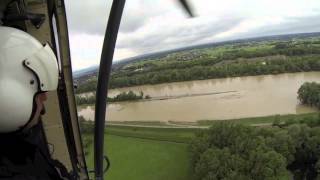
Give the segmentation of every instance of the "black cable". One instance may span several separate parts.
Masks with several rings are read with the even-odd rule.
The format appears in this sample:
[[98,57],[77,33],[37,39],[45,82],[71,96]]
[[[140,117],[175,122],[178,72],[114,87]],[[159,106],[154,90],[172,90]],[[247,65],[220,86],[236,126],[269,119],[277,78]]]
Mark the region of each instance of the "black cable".
[[108,171],[111,165],[109,158],[105,155],[104,158],[107,164],[105,169],[104,170],[104,174]]

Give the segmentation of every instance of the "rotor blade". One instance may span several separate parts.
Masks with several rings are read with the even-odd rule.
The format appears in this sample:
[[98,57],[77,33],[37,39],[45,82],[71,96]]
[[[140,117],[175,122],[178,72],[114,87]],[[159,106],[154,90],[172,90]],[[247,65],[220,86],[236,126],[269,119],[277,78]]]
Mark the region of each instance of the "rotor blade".
[[190,17],[194,17],[194,15],[190,5],[190,2],[189,4],[187,0],[179,0],[185,10],[186,10]]

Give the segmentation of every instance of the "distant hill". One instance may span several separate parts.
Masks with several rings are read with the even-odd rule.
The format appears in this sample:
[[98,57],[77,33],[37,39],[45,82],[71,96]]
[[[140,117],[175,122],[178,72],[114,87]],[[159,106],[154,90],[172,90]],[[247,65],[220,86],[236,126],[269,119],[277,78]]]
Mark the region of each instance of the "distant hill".
[[[182,48],[175,49],[163,51],[152,53],[145,54],[129,58],[124,59],[113,63],[113,69],[117,69],[129,63],[131,63],[136,62],[148,59],[159,58],[163,57],[169,54],[178,52],[183,51],[195,49],[200,49],[230,44],[244,43],[255,42],[267,41],[276,40],[289,40],[295,38],[304,38],[320,36],[320,32],[315,32],[311,33],[304,33],[292,34],[278,35],[268,36],[239,39],[226,41],[216,42],[204,44],[191,46],[187,46]],[[88,68],[80,70],[73,72],[73,75],[76,80],[91,76],[97,74],[98,70],[98,66],[93,66]]]
[[98,65],[94,66],[91,66],[91,67],[80,70],[76,70],[78,71],[73,72],[73,76],[74,78],[78,78],[85,75],[95,73],[98,71]]

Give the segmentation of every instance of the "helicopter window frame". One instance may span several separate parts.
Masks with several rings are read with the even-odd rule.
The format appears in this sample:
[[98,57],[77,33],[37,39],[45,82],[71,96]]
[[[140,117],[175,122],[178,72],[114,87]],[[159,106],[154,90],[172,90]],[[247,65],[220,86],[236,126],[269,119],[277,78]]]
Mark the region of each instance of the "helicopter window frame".
[[59,72],[63,71],[62,70],[61,54],[60,49],[60,44],[58,36],[57,23],[55,16],[55,15],[54,13],[51,19],[53,34],[53,39],[55,46],[54,48],[56,53]]

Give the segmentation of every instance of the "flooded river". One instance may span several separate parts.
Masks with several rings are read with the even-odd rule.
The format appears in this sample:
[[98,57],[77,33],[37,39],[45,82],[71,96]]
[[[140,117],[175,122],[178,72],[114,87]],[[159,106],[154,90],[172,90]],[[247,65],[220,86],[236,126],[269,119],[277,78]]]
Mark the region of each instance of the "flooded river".
[[[297,114],[317,111],[315,109],[300,105],[297,99],[297,93],[298,89],[304,82],[311,81],[320,82],[320,72],[308,72],[306,73],[298,73],[274,75],[269,75],[229,78],[182,82],[153,85],[148,85],[126,88],[114,89],[110,91],[109,96],[114,96],[121,92],[126,92],[130,90],[137,92],[141,91],[146,95],[150,95],[154,100],[131,102],[121,102],[108,105],[107,112],[107,121],[187,121],[227,119],[262,116],[278,114]],[[87,119],[93,119],[94,115],[93,107],[90,106],[79,109],[79,115],[83,116]]]

